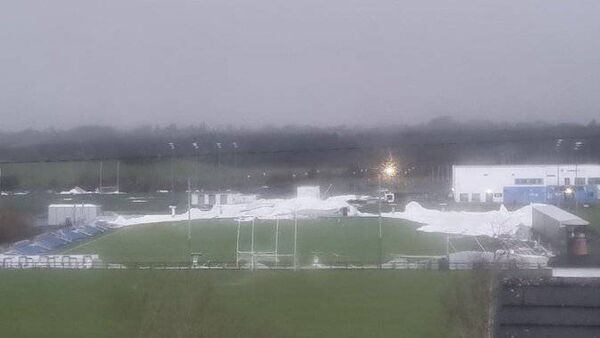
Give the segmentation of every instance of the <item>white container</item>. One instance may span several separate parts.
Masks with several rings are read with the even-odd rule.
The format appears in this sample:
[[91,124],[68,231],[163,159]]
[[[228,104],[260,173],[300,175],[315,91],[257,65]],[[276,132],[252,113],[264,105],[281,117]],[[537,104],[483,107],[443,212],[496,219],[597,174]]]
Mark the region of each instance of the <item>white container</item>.
[[298,186],[297,189],[297,197],[300,198],[309,198],[320,199],[320,186]]
[[53,204],[48,206],[48,225],[56,226],[59,225],[79,225],[93,222],[101,213],[101,208],[99,205],[89,204]]

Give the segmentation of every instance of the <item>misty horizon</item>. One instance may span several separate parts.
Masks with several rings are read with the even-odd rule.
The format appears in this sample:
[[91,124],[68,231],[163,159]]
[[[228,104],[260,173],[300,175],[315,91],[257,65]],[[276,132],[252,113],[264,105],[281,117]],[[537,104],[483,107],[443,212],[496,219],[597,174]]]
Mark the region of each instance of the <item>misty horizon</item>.
[[439,116],[450,116],[460,121],[483,120],[506,122],[588,123],[600,113],[600,79],[599,3],[547,1],[484,3],[474,1],[428,4],[411,1],[387,1],[372,3],[353,1],[278,3],[270,1],[253,2],[187,1],[166,2],[136,0],[109,4],[97,2],[84,5],[72,1],[60,0],[51,4],[40,1],[4,3],[0,8],[0,42],[4,48],[0,58],[0,131],[55,128],[67,129],[83,125],[99,125],[129,129],[144,125],[201,125],[258,128],[265,126],[303,125],[325,127],[344,125],[365,127],[419,125]]
[[552,123],[538,120],[509,121],[497,121],[485,119],[457,119],[448,115],[434,117],[426,121],[413,124],[401,124],[397,123],[352,125],[345,124],[329,125],[316,125],[296,123],[278,124],[269,123],[253,126],[226,124],[218,124],[212,125],[205,122],[186,124],[171,123],[159,124],[142,123],[131,126],[115,126],[107,124],[83,124],[59,128],[51,126],[40,128],[29,127],[29,128],[11,130],[0,127],[0,134],[15,134],[31,132],[42,133],[52,132],[57,133],[71,132],[81,130],[99,131],[104,129],[120,133],[165,131],[172,130],[176,132],[188,130],[202,131],[245,132],[249,133],[287,130],[306,131],[348,131],[365,132],[378,130],[387,132],[392,130],[405,131],[424,129],[438,129],[448,131],[455,129],[460,130],[470,130],[477,128],[496,130],[517,130],[521,128],[532,129],[543,129],[554,128],[563,126],[568,127],[582,128],[589,127],[596,128],[599,124],[596,118],[585,121],[568,121]]

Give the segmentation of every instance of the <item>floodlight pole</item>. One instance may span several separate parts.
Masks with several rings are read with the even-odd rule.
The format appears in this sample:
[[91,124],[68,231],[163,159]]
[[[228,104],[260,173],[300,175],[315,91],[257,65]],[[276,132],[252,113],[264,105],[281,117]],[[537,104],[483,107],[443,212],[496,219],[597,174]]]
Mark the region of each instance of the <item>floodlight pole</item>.
[[103,183],[103,161],[100,161],[99,172],[99,179],[98,188],[98,192],[101,192],[102,187]]
[[191,182],[189,176],[188,179],[188,228],[187,238],[188,242],[188,252],[190,256],[190,260],[191,258],[191,251],[192,253],[191,246]]
[[294,263],[293,261],[294,266],[294,270],[298,269],[297,268],[297,235],[298,231],[297,212],[297,208],[295,205],[294,212]]
[[233,142],[232,144],[233,148],[234,164],[234,168],[237,169],[237,163],[238,165],[237,156],[237,152],[238,146],[237,142]]
[[[558,191],[561,191],[560,184],[560,165],[561,164],[557,164],[557,187]],[[557,206],[560,207],[561,202],[561,198],[565,197],[562,195],[558,197],[557,202]],[[554,192],[554,197],[557,197],[556,192]],[[557,163],[558,163],[558,159],[557,158]]]
[[196,176],[196,189],[198,189],[199,185],[199,174],[200,168],[199,170],[200,165],[200,161],[199,146],[197,142],[193,142],[192,144],[196,152],[196,166],[195,170]]
[[117,192],[120,192],[120,161],[117,161],[117,169],[116,186]]
[[379,173],[378,176],[378,215],[379,235],[378,239],[379,241],[379,268],[382,268],[383,251],[382,244],[382,217],[381,192],[381,173]]
[[173,197],[174,189],[174,153],[175,147],[174,143],[170,142],[169,144],[171,151],[170,166],[171,190],[171,194]]
[[220,142],[216,142],[217,156],[216,171],[217,169],[217,185],[219,188],[220,190],[221,186],[220,182],[221,178],[220,172],[221,162],[221,153],[222,143]]

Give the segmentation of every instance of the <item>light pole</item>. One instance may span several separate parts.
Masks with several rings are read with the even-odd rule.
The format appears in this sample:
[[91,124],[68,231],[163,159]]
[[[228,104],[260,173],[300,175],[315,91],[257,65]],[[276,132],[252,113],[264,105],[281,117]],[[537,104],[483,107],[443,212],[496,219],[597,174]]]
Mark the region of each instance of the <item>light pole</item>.
[[[584,141],[576,141],[573,149],[575,152],[575,174],[574,183],[573,181],[575,188],[574,194],[575,202],[575,209],[577,210],[579,206],[579,202],[577,197],[578,183],[578,164],[580,161],[579,155],[581,150],[584,145]],[[585,177],[582,179],[585,181]],[[585,185],[585,182],[584,183],[583,185]]]
[[117,170],[116,185],[116,189],[117,193],[120,193],[120,161],[117,161]]
[[99,172],[99,178],[98,189],[98,193],[102,193],[103,177],[103,161],[100,161]]
[[189,177],[188,178],[187,182],[188,184],[188,230],[187,235],[188,253],[191,260],[192,258],[192,252],[191,245],[192,247],[191,240],[191,181]]
[[199,146],[197,142],[193,142],[192,145],[194,147],[196,154],[196,187],[198,190],[199,186],[199,167],[200,161],[199,150]]
[[170,148],[171,152],[170,167],[171,189],[171,193],[175,192],[174,191],[174,155],[175,145],[173,142],[169,142],[168,144]]
[[217,185],[220,190],[220,169],[221,155],[222,143],[220,142],[216,142],[217,154],[217,161],[216,165],[217,169]]
[[559,195],[557,195],[557,191],[560,192],[563,190],[561,190],[560,177],[560,153],[562,145],[563,139],[559,138],[556,142],[555,146],[557,166],[556,181],[556,189],[557,189],[554,193],[554,198],[556,199],[556,203],[559,208],[561,204],[561,199],[564,197],[562,193]]
[[382,177],[391,178],[395,176],[397,172],[396,164],[391,158],[385,163],[384,163],[383,167],[378,174],[378,214],[379,236],[379,268],[381,268],[383,263],[383,243],[382,220],[382,187],[381,185],[382,181]]
[[234,163],[234,168],[237,169],[237,152],[238,146],[237,142],[232,142],[233,149]]

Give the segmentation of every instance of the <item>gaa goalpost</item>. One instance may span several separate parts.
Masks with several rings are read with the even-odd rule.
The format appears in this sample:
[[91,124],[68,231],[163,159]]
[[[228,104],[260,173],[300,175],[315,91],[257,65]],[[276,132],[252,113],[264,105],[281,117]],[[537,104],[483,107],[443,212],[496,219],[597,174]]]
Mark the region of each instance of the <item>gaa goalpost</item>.
[[[236,266],[240,268],[240,261],[248,261],[250,264],[250,269],[253,270],[257,267],[257,262],[263,262],[267,261],[272,262],[277,266],[278,266],[282,257],[292,257],[294,269],[297,267],[297,240],[298,226],[296,213],[294,213],[294,230],[293,253],[280,253],[279,247],[280,231],[280,219],[276,217],[273,232],[274,238],[270,249],[266,250],[256,250],[255,245],[255,233],[256,217],[237,218],[236,255]],[[240,250],[240,236],[241,228],[243,223],[250,223],[251,228],[250,245],[250,250],[248,251]]]

